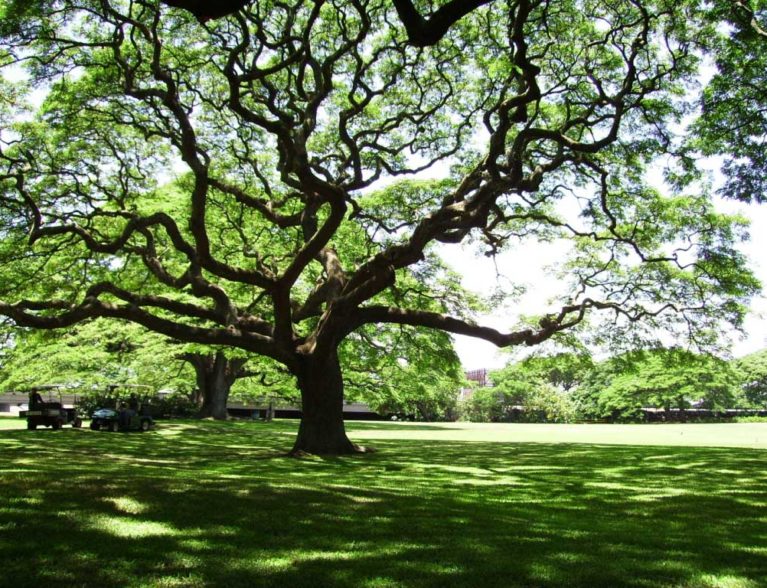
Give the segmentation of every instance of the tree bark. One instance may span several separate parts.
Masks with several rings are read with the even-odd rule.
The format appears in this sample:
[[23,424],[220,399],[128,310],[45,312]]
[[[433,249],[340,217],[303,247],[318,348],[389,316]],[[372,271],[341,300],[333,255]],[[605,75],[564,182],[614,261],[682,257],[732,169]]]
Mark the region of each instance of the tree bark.
[[214,355],[192,354],[185,354],[181,357],[191,363],[195,369],[197,386],[202,396],[202,404],[198,413],[199,418],[212,418],[218,420],[224,420],[228,419],[227,405],[229,394],[233,384],[239,376],[246,359],[228,359],[223,352],[219,351]]
[[190,12],[201,22],[207,22],[208,20],[220,18],[236,12],[242,9],[250,3],[250,0],[218,0],[214,2],[207,0],[162,0],[163,4],[184,9]]
[[365,449],[354,444],[346,436],[343,418],[343,380],[337,353],[334,349],[328,358],[306,357],[302,359],[296,373],[298,386],[301,392],[302,404],[302,417],[297,437],[291,455],[306,453],[321,455],[342,455],[366,451]]
[[[228,419],[227,404],[230,389],[234,379],[227,378],[227,363],[226,359],[220,351],[213,357],[211,357],[210,368],[202,373],[204,380],[202,389],[203,393],[203,403],[198,414],[200,418],[213,418],[217,420],[224,420]],[[198,371],[198,387],[200,383],[200,374]]]
[[425,47],[437,44],[453,24],[474,10],[492,1],[493,0],[453,0],[443,5],[427,19],[420,14],[411,0],[393,0],[394,5],[408,35],[409,42],[413,45],[419,47]]
[[[422,47],[434,45],[444,36],[453,24],[477,8],[493,0],[453,0],[442,6],[428,18],[424,18],[418,11],[411,0],[393,0],[394,5],[408,35],[409,41],[413,46]],[[250,4],[252,0],[218,0],[214,2],[207,0],[161,0],[164,4],[189,11],[202,23],[229,15],[241,10]]]

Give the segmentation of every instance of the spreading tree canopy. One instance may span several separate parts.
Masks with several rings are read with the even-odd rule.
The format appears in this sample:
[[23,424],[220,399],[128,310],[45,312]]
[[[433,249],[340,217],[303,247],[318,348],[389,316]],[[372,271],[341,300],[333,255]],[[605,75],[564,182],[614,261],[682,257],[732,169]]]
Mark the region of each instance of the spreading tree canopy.
[[707,17],[727,34],[713,36],[709,44],[712,50],[712,59],[716,65],[716,73],[703,94],[703,112],[695,127],[691,145],[705,154],[719,156],[724,159],[723,171],[727,179],[720,191],[726,196],[745,201],[764,202],[767,198],[767,150],[764,145],[767,134],[767,0],[719,0],[712,5]]
[[659,348],[632,352],[613,357],[595,366],[575,393],[575,397],[584,415],[590,418],[603,418],[632,420],[642,416],[643,408],[655,407],[667,410],[683,410],[693,407],[719,410],[735,407],[742,407],[743,396],[739,388],[738,374],[729,362],[709,354],[700,354],[679,348]]
[[734,363],[734,367],[744,394],[748,402],[751,406],[759,409],[763,409],[767,408],[767,349],[763,349],[738,359]]
[[[352,452],[342,424],[343,380],[338,349],[348,337],[378,337],[378,330],[430,329],[482,338],[499,346],[536,345],[597,315],[623,336],[665,330],[704,342],[742,319],[745,300],[758,286],[735,249],[746,223],[715,211],[707,189],[692,170],[683,128],[700,97],[697,79],[701,55],[722,32],[694,0],[504,0],[426,5],[395,0],[305,1],[236,3],[219,14],[189,12],[195,2],[144,0],[60,0],[29,2],[5,1],[0,58],[5,73],[0,94],[0,312],[22,326],[51,329],[99,316],[127,320],[181,341],[235,348],[276,360],[294,375],[302,396],[303,418],[293,450],[326,453]],[[571,244],[560,270],[569,292],[535,321],[480,326],[474,320],[475,305],[440,255],[446,245],[470,241],[487,254],[555,238]]]
[[102,389],[111,384],[145,385],[157,390],[164,388],[187,391],[192,380],[183,363],[174,358],[178,350],[167,344],[164,337],[144,330],[138,325],[113,321],[107,325],[102,319],[80,323],[65,331],[25,330],[15,329],[10,332],[10,340],[0,360],[0,390],[24,389],[43,384],[73,385],[83,389]]

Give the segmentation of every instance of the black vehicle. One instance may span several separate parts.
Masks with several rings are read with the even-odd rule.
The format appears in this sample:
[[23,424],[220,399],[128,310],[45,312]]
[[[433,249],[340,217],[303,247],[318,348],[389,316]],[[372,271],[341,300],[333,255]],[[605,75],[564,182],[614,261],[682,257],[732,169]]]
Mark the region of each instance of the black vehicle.
[[50,427],[55,430],[61,429],[65,425],[70,425],[74,428],[80,428],[82,425],[82,420],[79,416],[76,408],[68,408],[64,407],[59,396],[59,401],[53,401],[45,402],[41,396],[40,391],[58,389],[58,386],[42,387],[32,389],[29,393],[29,410],[20,412],[20,417],[27,419],[27,429],[34,430],[39,426]]
[[105,430],[114,432],[123,431],[147,431],[154,427],[154,421],[151,416],[132,413],[128,410],[103,408],[94,412],[91,418],[90,428],[93,430]]
[[[105,430],[114,432],[123,431],[147,431],[154,427],[154,420],[150,412],[151,406],[146,396],[141,402],[135,392],[126,400],[115,397],[115,408],[99,408],[92,414],[90,426],[91,430]],[[110,386],[109,392],[114,393],[119,386]],[[138,384],[132,387],[139,388]]]

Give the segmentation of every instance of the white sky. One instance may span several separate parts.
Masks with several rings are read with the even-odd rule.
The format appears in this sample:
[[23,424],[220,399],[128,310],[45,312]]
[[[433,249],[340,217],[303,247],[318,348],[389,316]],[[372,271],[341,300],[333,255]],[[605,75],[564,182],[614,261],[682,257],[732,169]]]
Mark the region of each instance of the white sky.
[[[502,253],[495,261],[474,254],[455,246],[446,247],[442,253],[444,260],[464,276],[463,286],[479,293],[487,293],[497,285],[496,264],[500,273],[510,277],[517,276],[527,284],[528,290],[515,308],[483,317],[477,322],[502,330],[513,324],[517,314],[540,314],[555,307],[546,306],[546,302],[557,292],[558,281],[546,270],[546,266],[554,262],[559,252],[555,244],[528,248],[521,252]],[[720,207],[730,212],[740,211],[751,220],[751,239],[741,245],[741,249],[747,256],[758,278],[767,286],[767,205],[747,205],[725,201]],[[745,322],[745,337],[739,338],[735,333],[732,354],[737,357],[756,351],[767,346],[767,290],[764,286],[761,295],[752,301],[751,312]],[[500,350],[490,343],[481,340],[463,336],[454,336],[456,348],[465,369],[497,369],[506,364],[511,358],[509,351]]]

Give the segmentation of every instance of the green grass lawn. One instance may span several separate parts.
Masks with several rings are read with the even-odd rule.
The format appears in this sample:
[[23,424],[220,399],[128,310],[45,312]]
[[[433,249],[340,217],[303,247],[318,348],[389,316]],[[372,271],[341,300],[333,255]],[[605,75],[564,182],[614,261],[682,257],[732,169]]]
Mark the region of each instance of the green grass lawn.
[[169,422],[150,433],[115,434],[78,430],[11,430],[11,420],[0,419],[0,554],[0,586],[301,586],[322,587],[458,586],[707,587],[754,588],[767,585],[767,475],[764,450],[767,424],[689,425],[679,434],[679,426],[599,427],[349,423],[350,437],[379,448],[378,453],[345,458],[287,458],[295,422]]

